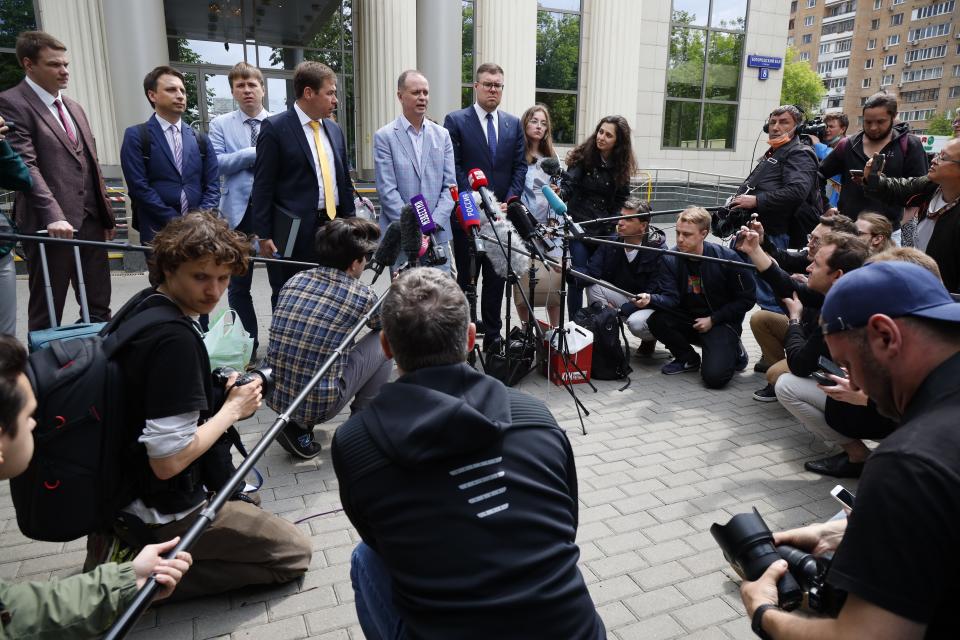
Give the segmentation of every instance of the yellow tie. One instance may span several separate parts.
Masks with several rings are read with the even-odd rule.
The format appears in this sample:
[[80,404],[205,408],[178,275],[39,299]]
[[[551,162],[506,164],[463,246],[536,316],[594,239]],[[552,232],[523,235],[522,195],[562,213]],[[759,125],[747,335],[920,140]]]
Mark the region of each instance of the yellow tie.
[[326,212],[331,221],[336,215],[336,208],[334,196],[334,182],[329,161],[320,136],[320,123],[316,121],[311,120],[309,124],[313,130],[315,143],[317,151],[321,172],[321,176],[324,189],[324,196]]

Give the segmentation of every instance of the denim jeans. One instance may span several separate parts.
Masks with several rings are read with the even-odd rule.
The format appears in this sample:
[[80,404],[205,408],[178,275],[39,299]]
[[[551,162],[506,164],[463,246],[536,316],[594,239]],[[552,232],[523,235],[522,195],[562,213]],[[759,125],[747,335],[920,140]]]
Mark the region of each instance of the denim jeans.
[[[585,272],[590,259],[596,249],[596,245],[589,244],[578,240],[571,240],[569,246],[571,265],[574,270]],[[567,304],[570,320],[583,305],[583,293],[587,283],[572,276],[567,280]]]
[[[762,309],[776,313],[785,313],[779,302],[768,283],[758,276],[756,279],[756,293],[757,303]],[[768,234],[768,238],[772,244],[781,249],[786,249],[789,244],[789,234],[782,234],[774,235]]]
[[355,606],[360,626],[367,640],[403,640],[406,636],[404,624],[392,601],[391,577],[385,564],[378,554],[362,541],[352,552],[350,576],[355,595]]

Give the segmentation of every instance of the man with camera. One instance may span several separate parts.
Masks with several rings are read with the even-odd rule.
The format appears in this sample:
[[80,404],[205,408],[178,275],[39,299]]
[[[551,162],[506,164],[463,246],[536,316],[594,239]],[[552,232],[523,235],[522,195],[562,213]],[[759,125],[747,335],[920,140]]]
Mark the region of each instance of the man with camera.
[[[318,368],[334,351],[376,301],[375,292],[359,280],[381,233],[376,223],[362,218],[335,218],[321,226],[315,235],[315,254],[321,266],[294,275],[281,289],[271,324],[267,362],[274,370],[275,388],[267,400],[269,406],[279,412],[288,406],[314,376]],[[372,331],[344,351],[294,414],[278,438],[280,445],[291,455],[304,459],[316,457],[322,449],[313,436],[314,426],[333,418],[352,400],[351,412],[358,411],[367,405],[391,375],[392,363],[380,348],[379,322],[376,318],[371,324]]]
[[960,592],[956,578],[960,564],[952,551],[960,542],[957,515],[960,511],[960,433],[956,428],[956,416],[960,406],[960,307],[932,273],[914,264],[887,261],[867,265],[841,279],[828,293],[821,314],[821,326],[834,361],[848,371],[851,384],[864,390],[884,415],[900,420],[900,426],[879,445],[866,465],[850,517],[776,534],[774,543],[791,545],[819,556],[834,551],[826,582],[848,594],[837,618],[810,618],[778,610],[777,580],[786,572],[786,562],[774,562],[757,581],[742,583],[741,598],[760,638],[851,638],[896,639],[956,637],[955,603]]
[[[771,112],[765,130],[768,134],[768,150],[729,203],[730,209],[745,212],[756,212],[770,242],[780,249],[802,246],[806,236],[815,226],[822,209],[817,172],[817,158],[812,148],[801,142],[798,134],[803,124],[803,117],[799,109],[792,105],[782,105]],[[757,288],[757,300],[761,308],[776,312],[781,310],[767,283],[759,282]]]
[[[600,244],[592,255],[586,269],[588,275],[604,280],[621,289],[631,292],[649,292],[659,274],[662,254],[659,252]],[[600,285],[592,285],[587,288],[588,303],[598,302],[602,305],[618,309],[631,333],[642,340],[637,354],[650,358],[654,353],[656,340],[646,324],[654,309],[639,307],[636,302]],[[666,248],[666,240],[662,232],[656,229],[650,233],[650,204],[629,198],[621,209],[622,218],[617,222],[617,240],[639,247]]]
[[[219,465],[226,431],[237,421],[254,413],[261,403],[261,381],[233,387],[236,375],[231,376],[222,406],[216,406],[210,363],[196,323],[198,316],[212,312],[228,286],[231,276],[244,274],[248,263],[249,241],[245,235],[231,230],[226,221],[200,210],[172,220],[153,238],[149,269],[152,287],[137,294],[121,321],[121,325],[148,309],[165,305],[182,313],[182,317],[158,325],[133,337],[116,356],[125,379],[124,415],[131,432],[121,465],[129,500],[119,513],[114,532],[121,542],[103,534],[88,536],[87,568],[138,547],[185,534],[206,502],[212,474],[223,474]],[[195,564],[174,596],[181,598],[216,593],[246,585],[278,583],[295,579],[307,570],[311,557],[311,542],[292,524],[258,508],[250,498],[229,500],[191,550]]]
[[[827,157],[846,135],[849,124],[849,119],[845,113],[832,113],[824,116],[822,128],[812,135],[814,142],[813,147],[819,161]],[[836,175],[826,179],[825,192],[826,203],[831,207],[837,207],[840,193],[840,181],[842,176]]]
[[335,434],[331,452],[344,510],[362,538],[352,555],[351,573],[359,622],[367,638],[557,638],[584,640],[607,637],[577,565],[579,550],[575,542],[578,518],[576,469],[570,442],[544,403],[474,370],[464,362],[477,337],[465,297],[455,281],[436,268],[416,268],[400,274],[386,295],[381,312],[383,350],[396,361],[401,377],[385,386],[369,406],[349,419]]
[[[670,254],[663,257],[659,276],[654,287],[655,293],[644,293],[635,303],[639,309],[651,307],[656,310],[647,322],[651,333],[668,348],[674,359],[662,367],[661,372],[667,376],[700,370],[703,381],[710,388],[723,388],[737,371],[741,371],[747,366],[747,354],[740,340],[744,316],[756,302],[755,278],[747,269],[696,259],[701,256],[737,261],[743,261],[739,253],[724,246],[704,241],[710,230],[710,214],[703,208],[689,207],[679,215],[676,227],[676,250],[692,257],[684,259]],[[693,348],[692,342],[702,347],[702,359]]]

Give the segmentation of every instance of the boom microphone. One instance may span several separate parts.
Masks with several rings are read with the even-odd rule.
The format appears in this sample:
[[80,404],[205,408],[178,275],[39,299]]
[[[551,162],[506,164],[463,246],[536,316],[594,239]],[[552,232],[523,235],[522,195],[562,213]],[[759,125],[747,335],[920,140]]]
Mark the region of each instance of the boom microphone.
[[[508,220],[502,219],[495,219],[492,223],[488,220],[484,220],[481,227],[481,231],[485,236],[498,238],[503,246],[493,248],[485,253],[496,274],[502,278],[507,278],[511,266],[514,274],[519,274],[529,269],[530,262],[526,250],[520,237],[513,225]],[[508,236],[511,240],[510,263],[508,266],[505,246]]]
[[488,187],[489,184],[484,172],[476,168],[469,171],[468,177],[471,188],[479,193],[481,198],[481,205],[487,216],[493,218],[501,213],[500,207],[495,196]]
[[406,254],[410,265],[417,264],[423,238],[417,218],[409,204],[405,204],[401,209],[400,220],[400,243],[401,251]]
[[455,185],[450,185],[451,195],[457,194],[455,201],[457,202],[455,214],[460,225],[466,235],[471,238],[474,244],[474,251],[478,254],[485,254],[485,249],[483,241],[480,237],[481,219],[474,199],[472,193],[467,193],[459,194]]
[[569,226],[575,238],[583,237],[584,233],[582,227],[571,219],[567,214],[567,206],[553,191],[548,185],[544,185],[541,190],[548,204],[557,216],[565,220]]
[[375,274],[370,284],[375,283],[386,266],[387,267],[393,265],[399,257],[401,246],[401,227],[399,222],[395,221],[389,224],[373,257],[367,268],[373,270]]

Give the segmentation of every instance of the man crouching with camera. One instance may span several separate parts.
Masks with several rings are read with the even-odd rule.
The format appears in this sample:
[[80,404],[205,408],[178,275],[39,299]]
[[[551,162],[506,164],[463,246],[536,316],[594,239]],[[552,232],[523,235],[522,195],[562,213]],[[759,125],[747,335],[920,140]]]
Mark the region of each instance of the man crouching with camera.
[[[114,534],[89,536],[86,568],[131,553],[141,546],[184,534],[197,518],[212,487],[211,475],[222,476],[222,450],[223,436],[235,422],[254,413],[261,403],[261,379],[233,387],[237,374],[230,375],[222,406],[217,406],[209,360],[197,323],[198,316],[212,312],[227,288],[231,276],[242,275],[247,270],[249,242],[244,235],[230,230],[226,222],[205,212],[193,212],[170,222],[153,240],[148,270],[152,287],[138,293],[118,314],[120,327],[147,312],[158,315],[153,309],[166,308],[170,319],[138,333],[116,355],[125,379],[124,417],[130,433],[124,437],[121,468],[127,492],[121,501]],[[306,572],[312,555],[309,539],[292,524],[260,509],[248,500],[230,500],[190,550],[195,564],[174,595],[179,598],[217,593],[246,585],[287,582]]]
[[755,632],[762,638],[789,639],[869,638],[873,640],[956,637],[958,625],[954,608],[960,592],[960,556],[953,552],[960,544],[960,431],[956,427],[960,406],[960,308],[936,277],[921,267],[904,262],[882,262],[866,266],[845,276],[832,287],[821,310],[821,327],[835,362],[848,371],[851,384],[864,390],[883,414],[902,422],[880,445],[866,463],[850,518],[788,531],[774,536],[776,545],[790,545],[817,555],[834,552],[826,582],[848,594],[837,618],[810,618],[778,610],[777,582],[788,569],[785,560],[774,562],[758,580],[742,584],[741,595]]

